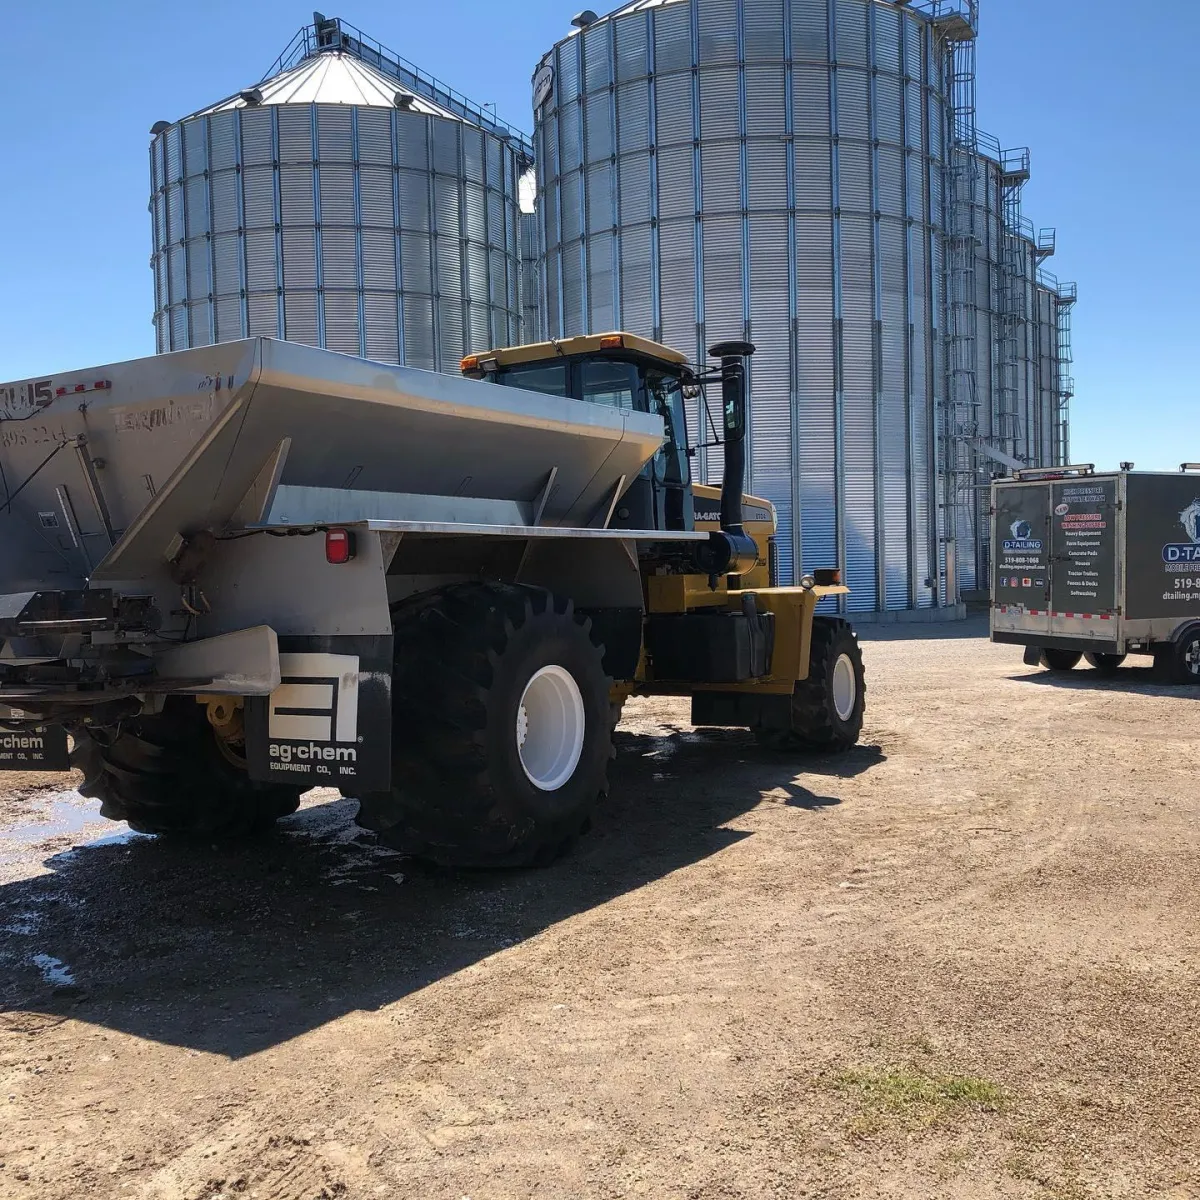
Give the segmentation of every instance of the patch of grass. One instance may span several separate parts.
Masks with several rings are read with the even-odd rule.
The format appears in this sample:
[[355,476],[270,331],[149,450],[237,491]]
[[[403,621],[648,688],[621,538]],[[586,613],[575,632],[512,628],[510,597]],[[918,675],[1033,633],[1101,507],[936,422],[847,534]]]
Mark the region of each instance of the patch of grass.
[[989,1113],[1001,1110],[1007,1102],[1005,1090],[990,1081],[970,1076],[937,1075],[910,1068],[893,1068],[879,1071],[847,1071],[837,1077],[835,1084],[838,1090],[857,1099],[867,1117],[890,1117],[909,1127],[923,1128],[955,1112],[970,1109]]

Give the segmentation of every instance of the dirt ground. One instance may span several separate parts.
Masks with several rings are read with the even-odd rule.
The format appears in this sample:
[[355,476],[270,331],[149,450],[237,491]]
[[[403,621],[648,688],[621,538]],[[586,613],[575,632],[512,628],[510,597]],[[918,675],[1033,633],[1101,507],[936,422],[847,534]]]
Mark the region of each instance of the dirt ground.
[[439,874],[380,850],[352,825],[353,804],[316,794],[265,843],[238,849],[180,849],[100,821],[94,804],[70,794],[71,777],[7,777],[0,805],[0,1197],[504,1200],[519,1197],[789,1198],[1200,1197],[1200,993],[1197,989],[1200,696],[1152,685],[1145,670],[1053,677],[1022,666],[1019,649],[990,646],[975,625],[866,639],[870,712],[863,747],[843,758],[778,759],[740,733],[694,733],[679,703],[637,700],[628,706],[609,799],[592,834],[569,859],[546,871],[488,876]]

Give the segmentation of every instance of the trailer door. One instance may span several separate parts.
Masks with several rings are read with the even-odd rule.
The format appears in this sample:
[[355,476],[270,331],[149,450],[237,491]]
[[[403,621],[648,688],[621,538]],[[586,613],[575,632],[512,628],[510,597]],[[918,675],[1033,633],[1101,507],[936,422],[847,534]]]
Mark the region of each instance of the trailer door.
[[1117,636],[1117,479],[1084,478],[1053,483],[1051,491],[1051,594],[1052,632],[1067,637],[1112,642]]
[[1047,633],[1049,629],[1050,589],[1049,560],[1050,488],[1047,483],[998,483],[995,489],[993,595],[993,626],[995,630],[1010,633]]

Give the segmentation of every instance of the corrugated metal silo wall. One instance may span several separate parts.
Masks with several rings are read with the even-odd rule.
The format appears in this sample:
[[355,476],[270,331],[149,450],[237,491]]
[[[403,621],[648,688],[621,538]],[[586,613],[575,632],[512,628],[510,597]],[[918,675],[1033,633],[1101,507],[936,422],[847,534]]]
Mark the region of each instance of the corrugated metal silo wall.
[[248,107],[186,119],[154,138],[151,151],[157,347],[160,352],[256,335],[283,338],[384,361],[455,372],[464,353],[520,342],[520,239],[515,152],[496,137],[463,122],[382,108],[319,104]]
[[[778,508],[781,573],[785,580],[813,567],[845,562],[855,610],[930,608],[937,598],[935,413],[945,375],[941,331],[943,138],[945,122],[938,51],[926,22],[911,13],[867,0],[680,0],[600,21],[552,50],[556,89],[537,116],[538,204],[546,254],[541,266],[548,334],[562,336],[617,327],[659,338],[698,358],[718,339],[747,336],[759,346],[752,364],[751,487]],[[700,470],[719,476],[720,456],[710,451]]]
[[[1056,298],[1038,285],[1036,247],[1022,234],[1015,238],[1006,230],[1000,164],[980,154],[973,173],[975,199],[971,226],[976,243],[975,280],[976,331],[975,348],[975,403],[978,435],[1005,453],[1032,465],[1052,464],[1054,454],[1054,420],[1057,403],[1057,359]],[[972,489],[959,492],[957,574],[960,590],[969,591],[986,587],[990,566],[988,482],[1000,466],[981,456]],[[1014,261],[1011,272],[1005,267],[1006,240]]]
[[522,261],[521,266],[521,307],[523,316],[522,341],[526,343],[541,341],[543,337],[540,313],[540,295],[538,279],[538,270],[540,254],[538,231],[538,214],[521,212],[520,217],[520,228]]

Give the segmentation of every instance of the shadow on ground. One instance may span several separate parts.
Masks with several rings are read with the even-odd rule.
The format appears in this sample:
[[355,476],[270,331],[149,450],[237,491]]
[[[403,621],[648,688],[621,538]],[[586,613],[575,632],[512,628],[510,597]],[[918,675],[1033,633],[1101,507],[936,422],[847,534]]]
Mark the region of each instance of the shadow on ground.
[[[988,615],[969,615],[965,620],[884,624],[860,624],[855,627],[862,642],[924,641],[989,639],[990,629]],[[854,614],[850,614],[850,620],[854,620]]]
[[1105,692],[1168,697],[1193,700],[1200,699],[1200,687],[1162,683],[1155,678],[1152,666],[1121,667],[1115,673],[1107,674],[1084,667],[1068,671],[1044,671],[1010,676],[1015,682],[1080,692]]
[[256,844],[227,849],[183,847],[139,835],[105,839],[58,854],[46,862],[52,873],[0,887],[0,1028],[13,1030],[65,1015],[146,1038],[238,1058],[278,1044],[353,1010],[374,1010],[595,906],[716,853],[750,835],[723,827],[768,796],[796,808],[795,821],[819,820],[819,810],[839,802],[798,785],[797,775],[848,779],[884,761],[878,748],[861,747],[843,756],[782,757],[760,750],[745,732],[679,730],[660,737],[617,734],[619,754],[611,772],[613,787],[591,833],[571,856],[545,871],[492,874],[438,873],[382,849],[353,825],[355,801],[336,801],[303,810]]

